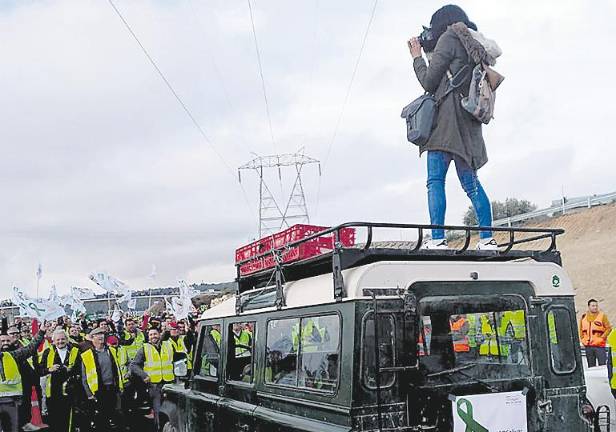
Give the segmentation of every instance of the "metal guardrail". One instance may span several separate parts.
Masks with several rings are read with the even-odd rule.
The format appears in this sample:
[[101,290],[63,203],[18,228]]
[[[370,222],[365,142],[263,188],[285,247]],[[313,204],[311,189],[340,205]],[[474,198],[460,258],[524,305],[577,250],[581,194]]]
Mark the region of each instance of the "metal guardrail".
[[576,199],[575,201],[567,202],[561,205],[538,210],[531,212],[518,215],[493,221],[493,226],[510,226],[513,224],[535,218],[546,216],[550,216],[557,213],[560,214],[564,214],[568,210],[585,207],[590,208],[597,205],[607,204],[616,201],[616,192],[600,195],[593,195]]

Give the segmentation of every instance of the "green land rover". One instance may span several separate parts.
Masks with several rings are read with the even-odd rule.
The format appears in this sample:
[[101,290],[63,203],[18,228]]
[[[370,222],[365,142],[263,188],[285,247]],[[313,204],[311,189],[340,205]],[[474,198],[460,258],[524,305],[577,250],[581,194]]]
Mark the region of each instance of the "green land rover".
[[[193,374],[186,385],[167,385],[162,409],[165,432],[330,431],[491,431],[548,431],[571,432],[600,430],[599,415],[586,398],[575,316],[573,287],[562,266],[555,239],[563,230],[511,228],[495,228],[508,239],[497,251],[468,251],[473,227],[446,227],[463,231],[458,250],[424,250],[419,247],[425,230],[432,226],[400,224],[348,223],[279,245],[261,245],[250,257],[237,260],[237,295],[206,311],[200,320]],[[417,230],[419,239],[415,242],[375,242],[372,237],[387,230]],[[364,244],[340,240],[349,232],[367,234]],[[306,255],[307,245],[317,246],[318,253]],[[546,244],[541,250],[519,248]]]

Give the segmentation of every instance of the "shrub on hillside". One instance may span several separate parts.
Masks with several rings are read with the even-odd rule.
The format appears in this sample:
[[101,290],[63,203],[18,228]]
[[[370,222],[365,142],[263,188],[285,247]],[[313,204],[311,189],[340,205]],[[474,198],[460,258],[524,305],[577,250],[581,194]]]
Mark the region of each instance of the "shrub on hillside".
[[[516,198],[506,198],[505,202],[497,201],[492,201],[493,220],[496,220],[521,214],[531,212],[537,209],[536,205],[527,200],[519,200]],[[475,212],[472,206],[469,206],[464,216],[463,223],[468,226],[473,226],[478,224]]]

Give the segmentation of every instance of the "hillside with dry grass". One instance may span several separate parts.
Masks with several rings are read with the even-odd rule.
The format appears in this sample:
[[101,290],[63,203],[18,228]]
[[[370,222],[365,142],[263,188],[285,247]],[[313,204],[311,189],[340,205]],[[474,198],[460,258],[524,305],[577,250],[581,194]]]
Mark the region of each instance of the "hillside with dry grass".
[[[579,317],[587,308],[586,303],[589,298],[595,298],[600,301],[600,306],[608,315],[612,323],[616,323],[616,204],[598,206],[590,209],[579,209],[568,214],[544,220],[538,223],[528,223],[525,227],[540,227],[561,228],[565,229],[565,234],[558,237],[557,245],[562,255],[563,265],[573,282],[576,292],[576,309]],[[496,236],[499,243],[507,241],[507,236]],[[542,245],[547,246],[547,242],[541,241]],[[527,248],[525,244],[520,248]]]

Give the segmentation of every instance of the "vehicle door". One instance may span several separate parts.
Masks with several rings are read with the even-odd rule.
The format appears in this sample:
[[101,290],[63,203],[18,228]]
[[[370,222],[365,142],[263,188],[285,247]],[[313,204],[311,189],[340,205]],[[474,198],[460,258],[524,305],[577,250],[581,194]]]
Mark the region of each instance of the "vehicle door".
[[223,395],[219,402],[220,429],[229,432],[242,432],[255,430],[253,412],[256,407],[256,395],[254,375],[255,365],[256,321],[248,321],[243,317],[242,319],[225,320],[226,332],[226,354],[225,381]]
[[[435,427],[439,430],[450,430],[462,419],[470,420],[471,414],[477,419],[487,419],[489,424],[482,425],[489,430],[525,428],[536,423],[536,409],[532,408],[537,399],[530,343],[531,333],[528,328],[528,300],[533,292],[531,285],[524,282],[423,282],[414,284],[410,289],[414,291],[418,300],[417,335],[417,352],[419,367],[416,385],[409,390],[409,405],[416,408],[409,413],[411,423],[425,427]],[[504,421],[505,409],[512,409],[509,413],[515,424],[513,428]]]
[[222,321],[209,321],[201,323],[198,347],[194,363],[194,373],[190,391],[187,395],[187,430],[191,432],[213,432],[218,430],[217,425],[219,418],[218,404],[220,399],[219,392],[223,368],[224,332]]
[[549,299],[538,314],[542,325],[541,342],[544,348],[539,351],[545,354],[537,366],[541,368],[545,383],[539,412],[548,430],[583,430],[593,422],[591,406],[587,400],[585,394],[582,359],[580,353],[577,326],[575,318],[575,306],[572,297],[554,297]]

